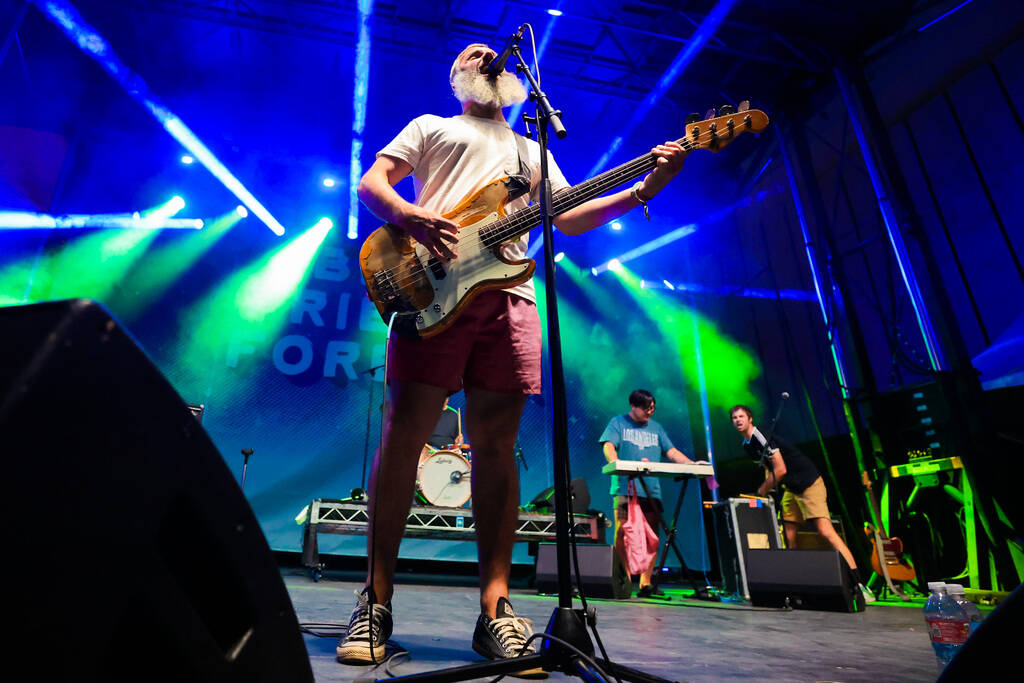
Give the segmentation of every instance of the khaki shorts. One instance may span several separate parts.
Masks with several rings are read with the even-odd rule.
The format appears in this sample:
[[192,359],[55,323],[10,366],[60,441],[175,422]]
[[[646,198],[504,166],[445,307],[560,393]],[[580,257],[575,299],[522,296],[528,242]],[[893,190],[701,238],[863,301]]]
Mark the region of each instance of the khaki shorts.
[[783,520],[799,524],[806,520],[817,518],[831,518],[827,505],[827,496],[823,478],[819,477],[806,489],[799,494],[786,489],[781,502]]

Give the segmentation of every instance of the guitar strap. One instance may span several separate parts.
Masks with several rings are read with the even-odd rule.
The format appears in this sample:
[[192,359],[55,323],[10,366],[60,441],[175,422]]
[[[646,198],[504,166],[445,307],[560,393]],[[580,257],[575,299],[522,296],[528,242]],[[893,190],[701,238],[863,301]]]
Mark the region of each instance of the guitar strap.
[[516,143],[519,167],[518,173],[509,173],[509,177],[505,182],[509,195],[509,200],[515,199],[529,192],[531,187],[531,173],[528,161],[529,155],[526,140],[522,135],[512,131]]

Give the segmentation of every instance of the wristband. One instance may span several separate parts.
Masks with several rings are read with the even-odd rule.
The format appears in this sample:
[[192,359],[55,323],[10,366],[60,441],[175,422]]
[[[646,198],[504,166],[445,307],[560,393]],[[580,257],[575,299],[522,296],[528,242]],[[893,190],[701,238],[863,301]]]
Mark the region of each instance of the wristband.
[[642,182],[638,182],[631,188],[631,195],[636,201],[642,205],[644,214],[647,220],[650,220],[650,215],[648,207],[648,202],[640,197],[639,191],[642,186]]

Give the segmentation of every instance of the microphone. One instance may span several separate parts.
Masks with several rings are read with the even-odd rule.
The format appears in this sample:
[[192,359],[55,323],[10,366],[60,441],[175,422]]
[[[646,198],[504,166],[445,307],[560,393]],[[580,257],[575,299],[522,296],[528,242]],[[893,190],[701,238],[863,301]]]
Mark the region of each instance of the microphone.
[[510,36],[501,52],[484,67],[481,69],[481,73],[486,74],[491,80],[496,79],[499,74],[503,72],[506,63],[513,50],[522,38],[527,24],[523,24],[518,28],[517,32]]

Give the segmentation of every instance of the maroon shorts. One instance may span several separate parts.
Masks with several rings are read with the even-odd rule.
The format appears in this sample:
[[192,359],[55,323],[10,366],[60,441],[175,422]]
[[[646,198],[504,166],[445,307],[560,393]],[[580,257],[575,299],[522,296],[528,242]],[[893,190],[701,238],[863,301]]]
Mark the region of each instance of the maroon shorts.
[[450,327],[442,333],[426,339],[392,336],[389,348],[389,378],[407,382],[416,382],[443,388],[453,393],[465,387],[503,393],[541,394],[541,327],[535,303],[501,290],[484,292],[476,297]]

